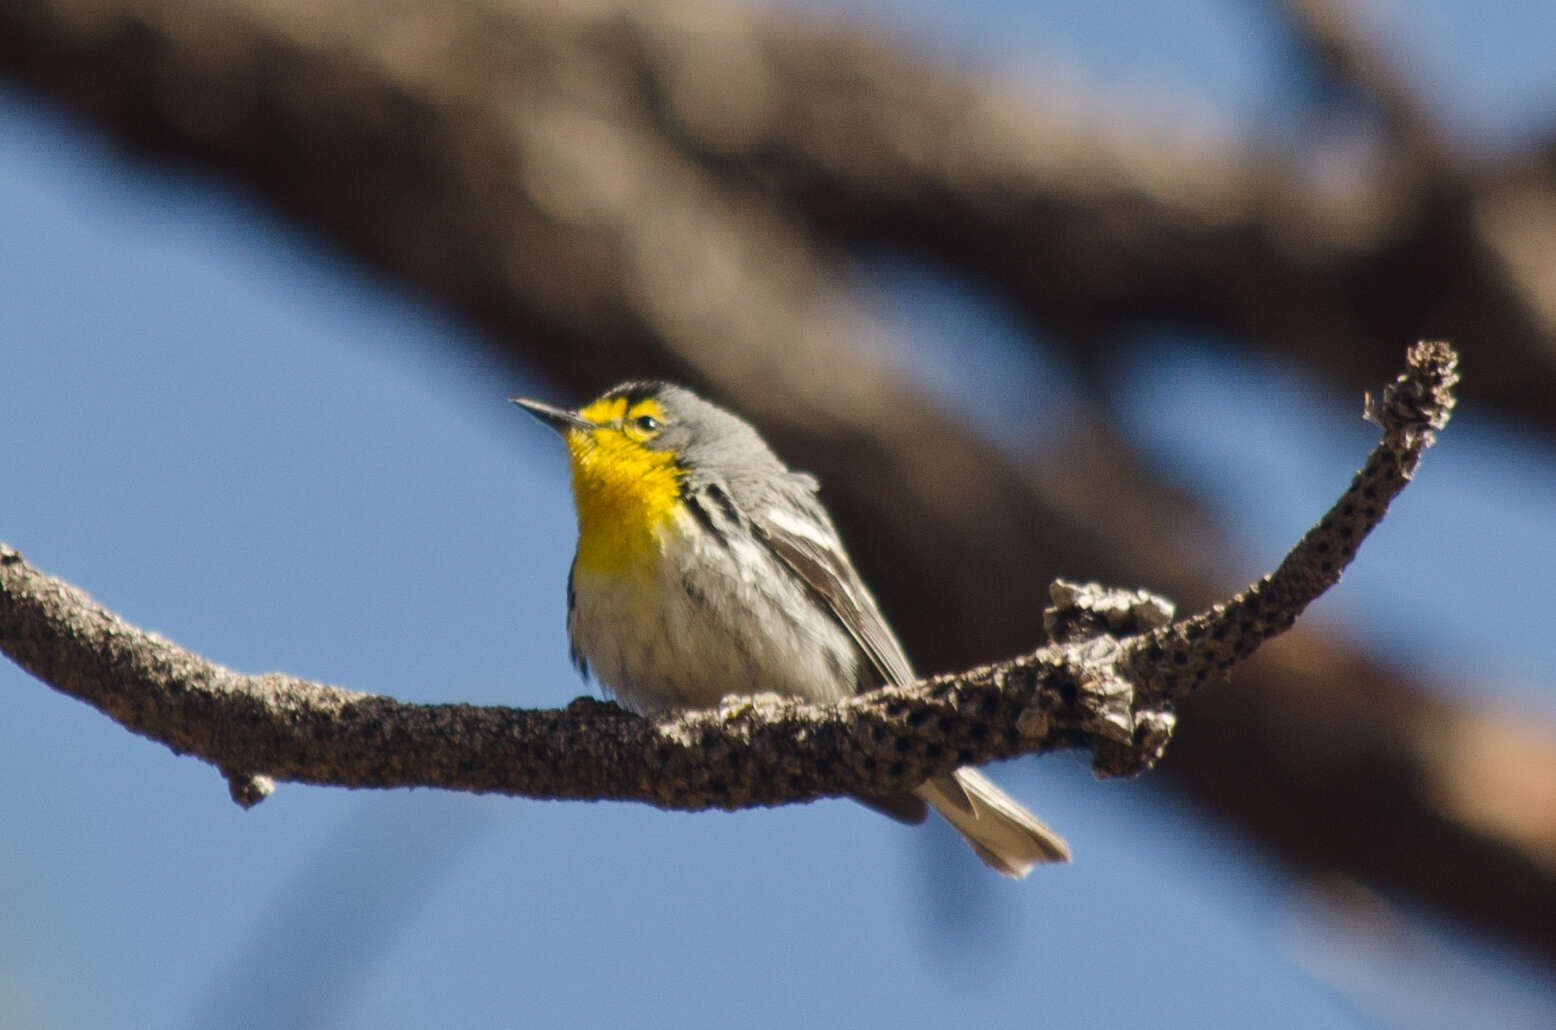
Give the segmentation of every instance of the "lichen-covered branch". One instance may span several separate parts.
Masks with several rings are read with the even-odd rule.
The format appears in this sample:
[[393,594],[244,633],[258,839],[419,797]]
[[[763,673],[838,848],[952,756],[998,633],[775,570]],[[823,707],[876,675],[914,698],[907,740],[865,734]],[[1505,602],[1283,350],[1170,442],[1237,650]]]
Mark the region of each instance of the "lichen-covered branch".
[[560,711],[406,703],[277,674],[243,676],[129,624],[76,588],[33,569],[17,551],[0,545],[0,649],[36,677],[102,711],[130,729],[221,768],[235,800],[247,806],[265,796],[269,778],[353,787],[422,786],[556,798],[634,800],[683,809],[779,804],[841,794],[884,795],[960,765],[1065,748],[1090,748],[1098,773],[1114,775],[1149,769],[1166,747],[1175,723],[1171,702],[1291,625],[1299,611],[1333,582],[1410,474],[1452,406],[1455,356],[1444,343],[1413,347],[1405,374],[1368,412],[1385,426],[1385,438],[1337,506],[1271,576],[1231,603],[1174,623],[1169,604],[1150,595],[1056,582],[1046,622],[1054,642],[1029,655],[904,687],[874,691],[834,706],[807,705],[770,697],[734,698],[718,709],[649,720],[585,698]]
[[1384,429],[1385,436],[1334,508],[1297,543],[1274,572],[1226,603],[1161,629],[1133,644],[1133,673],[1154,694],[1175,698],[1204,683],[1212,672],[1223,675],[1265,641],[1289,629],[1307,605],[1338,581],[1363,539],[1381,521],[1391,501],[1413,476],[1425,449],[1435,441],[1435,432],[1444,427],[1455,404],[1454,389],[1459,381],[1456,352],[1445,342],[1422,342],[1409,349],[1406,370],[1377,396],[1367,395],[1364,416]]
[[[582,397],[631,374],[684,378],[752,417],[789,462],[819,474],[844,537],[920,668],[952,669],[1026,647],[1047,577],[1009,577],[1008,569],[1083,571],[1110,582],[1145,582],[1198,608],[1222,596],[1225,546],[1213,521],[1107,432],[1104,413],[1071,419],[1076,435],[1033,462],[970,431],[860,342],[872,329],[849,294],[846,246],[909,252],[997,294],[1098,377],[1139,326],[1171,326],[1278,351],[1351,390],[1392,373],[1396,340],[1445,334],[1475,339],[1475,399],[1527,420],[1556,423],[1556,281],[1548,274],[1556,231],[1556,144],[1430,170],[1393,158],[1323,189],[1301,169],[1325,144],[1313,123],[1281,142],[1180,140],[1117,98],[1094,98],[1078,116],[1071,97],[938,62],[867,29],[728,0],[335,0],[10,0],[0,5],[0,76],[71,111],[136,152],[195,165],[250,190],[297,225],[470,318],[512,356]],[[1551,807],[1522,788],[1505,790],[1495,820],[1443,802],[1487,781],[1442,761],[1443,741],[1471,738],[1489,714],[1317,627],[1304,623],[1252,656],[1231,689],[1189,699],[1163,774],[1187,796],[1296,864],[1338,868],[1556,958],[1556,839],[1538,835]],[[1289,3],[1311,51],[1398,130],[1388,91],[1411,80],[1376,62],[1337,7]],[[1552,749],[1510,739],[1487,751],[1517,758],[1524,782],[1553,782]],[[233,772],[235,795],[263,794],[263,784]],[[1525,721],[1526,737],[1552,740],[1545,724]],[[1242,775],[1252,762],[1278,770],[1268,778]]]

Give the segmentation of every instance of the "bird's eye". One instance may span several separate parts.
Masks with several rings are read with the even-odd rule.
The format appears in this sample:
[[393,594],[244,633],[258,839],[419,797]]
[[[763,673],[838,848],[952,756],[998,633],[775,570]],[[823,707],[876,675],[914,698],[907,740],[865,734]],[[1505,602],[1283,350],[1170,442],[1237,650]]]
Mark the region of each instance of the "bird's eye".
[[644,414],[633,420],[636,428],[643,432],[648,433],[656,432],[660,427],[660,421],[653,416]]

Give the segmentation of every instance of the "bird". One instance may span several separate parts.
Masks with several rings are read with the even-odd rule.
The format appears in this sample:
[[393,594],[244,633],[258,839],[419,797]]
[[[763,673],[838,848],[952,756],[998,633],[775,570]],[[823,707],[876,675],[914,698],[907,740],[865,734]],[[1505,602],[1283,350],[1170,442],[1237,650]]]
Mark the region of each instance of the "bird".
[[[788,468],[747,421],[680,385],[660,380],[631,380],[575,410],[520,397],[510,399],[563,437],[568,451],[579,538],[567,585],[567,630],[573,663],[625,707],[645,717],[718,706],[728,695],[768,693],[825,704],[879,687],[909,685],[917,680],[906,654],[854,566],[819,496],[816,478]],[[932,778],[900,796],[857,799],[905,823],[921,823],[931,807],[957,831],[988,866],[1009,877],[1022,878],[1038,863],[1070,860],[1067,842],[976,770],[966,766]]]

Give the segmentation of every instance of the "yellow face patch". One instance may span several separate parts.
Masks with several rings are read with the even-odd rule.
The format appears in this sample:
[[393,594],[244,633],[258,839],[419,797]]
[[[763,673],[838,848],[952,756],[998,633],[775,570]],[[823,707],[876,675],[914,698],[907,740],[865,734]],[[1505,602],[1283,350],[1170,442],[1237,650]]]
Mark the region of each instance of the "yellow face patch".
[[665,415],[660,403],[649,398],[630,403],[627,397],[602,398],[578,412],[593,428],[570,428],[565,435],[571,459],[572,481],[579,522],[578,569],[585,572],[620,573],[644,566],[657,551],[659,532],[673,519],[680,505],[680,484],[684,473],[670,452],[651,449],[644,444],[658,434]]

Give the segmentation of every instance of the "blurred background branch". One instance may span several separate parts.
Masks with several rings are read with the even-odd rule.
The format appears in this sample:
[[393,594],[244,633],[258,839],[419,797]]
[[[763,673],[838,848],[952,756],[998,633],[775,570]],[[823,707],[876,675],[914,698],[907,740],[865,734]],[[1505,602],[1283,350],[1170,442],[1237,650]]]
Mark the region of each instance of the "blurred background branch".
[[[1192,608],[1222,594],[1221,532],[1197,498],[1160,478],[1111,423],[1104,385],[1112,359],[1143,326],[1205,331],[1298,362],[1353,394],[1387,377],[1403,345],[1423,336],[1454,338],[1467,354],[1466,400],[1547,430],[1556,415],[1556,132],[1520,151],[1474,160],[1442,139],[1402,73],[1338,4],[1299,0],[1277,5],[1319,90],[1318,113],[1354,108],[1377,124],[1363,158],[1338,176],[1319,173],[1313,152],[1250,142],[1187,145],[1124,111],[1101,117],[936,60],[852,26],[714,0],[578,4],[555,0],[12,0],[0,8],[0,73],[79,112],[137,152],[195,165],[237,182],[362,261],[401,278],[482,326],[491,345],[583,397],[631,372],[685,379],[752,417],[790,462],[815,471],[856,557],[922,670],[962,667],[1025,647],[1056,573],[1151,587]],[[1418,900],[1556,959],[1556,834],[1547,784],[1556,782],[1556,730],[1458,700],[1310,627],[1283,637],[1240,671],[1240,686],[1188,704],[1164,769],[1196,801],[1302,867],[1333,869]],[[1077,366],[1090,388],[1065,438],[1039,460],[993,442],[948,413],[885,356],[886,330],[855,290],[861,253],[901,252],[994,294]]]

